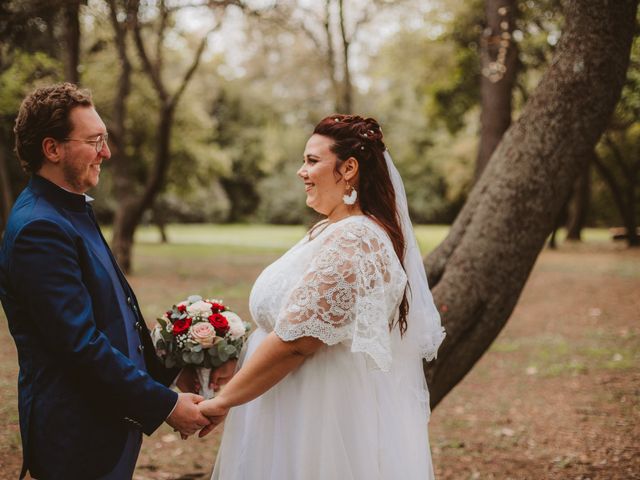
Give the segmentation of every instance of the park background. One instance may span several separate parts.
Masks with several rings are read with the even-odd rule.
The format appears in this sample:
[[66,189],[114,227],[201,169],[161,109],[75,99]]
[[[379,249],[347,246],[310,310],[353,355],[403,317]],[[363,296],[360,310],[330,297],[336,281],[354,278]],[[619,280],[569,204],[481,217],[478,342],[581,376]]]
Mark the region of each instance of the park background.
[[[96,107],[108,126],[112,159],[104,163],[94,207],[123,268],[127,270],[149,324],[173,302],[193,293],[222,297],[246,319],[249,289],[260,270],[298,240],[316,217],[304,204],[304,190],[296,176],[305,142],[317,121],[332,112],[351,112],[375,117],[382,125],[386,142],[404,179],[412,216],[449,339],[429,377],[438,401],[429,424],[437,478],[621,478],[640,478],[640,258],[637,227],[640,216],[640,51],[637,2],[530,0],[417,1],[411,0],[233,1],[11,0],[0,3],[0,231],[26,179],[13,153],[12,126],[22,98],[37,86],[68,80],[93,90]],[[208,478],[221,432],[202,440],[181,441],[165,426],[145,441],[135,479]],[[0,478],[16,478],[21,459],[17,412],[17,358],[5,319],[0,312],[0,424]],[[538,100],[563,89],[553,70],[575,52],[576,38],[584,40],[586,55],[573,63],[575,88],[561,96],[562,109],[547,112],[559,122],[542,122],[535,113],[554,103]],[[470,203],[494,209],[486,230],[472,228]],[[471,260],[461,267],[449,253],[465,232],[478,233],[457,256]],[[513,124],[540,136],[541,148],[518,139]],[[579,77],[593,75],[592,92],[611,91],[610,99],[586,94]],[[493,296],[511,301],[505,308],[477,308]],[[458,269],[470,282],[447,280],[447,273]],[[504,186],[511,186],[511,196],[499,196]],[[468,358],[455,357],[461,351],[473,352]],[[492,223],[511,212],[510,221]]]

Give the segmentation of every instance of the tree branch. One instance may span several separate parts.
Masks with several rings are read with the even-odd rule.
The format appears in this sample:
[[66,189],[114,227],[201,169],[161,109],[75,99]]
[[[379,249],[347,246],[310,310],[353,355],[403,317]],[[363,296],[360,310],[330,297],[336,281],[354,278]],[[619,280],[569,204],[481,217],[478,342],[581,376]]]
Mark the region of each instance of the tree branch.
[[161,78],[160,72],[153,65],[146,51],[143,39],[142,38],[141,27],[138,16],[139,4],[139,0],[132,0],[132,3],[135,7],[136,16],[133,19],[133,30],[136,47],[145,72],[151,80],[154,87],[163,103],[167,102],[169,98]]
[[158,27],[157,34],[155,57],[155,67],[161,76],[163,65],[163,44],[169,16],[169,11],[166,4],[166,0],[161,0],[159,7],[160,13],[160,19]]
[[211,34],[220,27],[221,23],[219,23],[209,31],[201,40],[190,67],[185,74],[178,89],[174,94],[170,101],[170,102],[174,108],[177,103],[185,90],[193,75],[197,69],[201,60],[202,55],[207,45],[208,39]]

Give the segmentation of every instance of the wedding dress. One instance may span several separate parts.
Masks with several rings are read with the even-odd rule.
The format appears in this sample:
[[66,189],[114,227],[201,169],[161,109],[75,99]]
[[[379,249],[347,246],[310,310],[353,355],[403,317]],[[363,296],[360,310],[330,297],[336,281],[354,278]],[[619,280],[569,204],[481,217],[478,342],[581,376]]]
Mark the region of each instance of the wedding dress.
[[[307,236],[262,272],[256,281],[250,296],[250,310],[257,327],[247,342],[241,363],[251,356],[272,330],[285,341],[312,335],[326,344],[293,372],[261,396],[246,404],[231,409],[224,426],[224,433],[212,477],[219,480],[418,480],[433,479],[433,471],[428,437],[429,399],[422,367],[422,355],[435,355],[411,343],[412,326],[409,321],[407,333],[401,338],[398,326],[389,331],[389,322],[395,318],[408,278],[385,231],[371,218],[359,214],[330,224],[314,236]],[[437,316],[438,334],[430,340],[437,350],[442,335]]]

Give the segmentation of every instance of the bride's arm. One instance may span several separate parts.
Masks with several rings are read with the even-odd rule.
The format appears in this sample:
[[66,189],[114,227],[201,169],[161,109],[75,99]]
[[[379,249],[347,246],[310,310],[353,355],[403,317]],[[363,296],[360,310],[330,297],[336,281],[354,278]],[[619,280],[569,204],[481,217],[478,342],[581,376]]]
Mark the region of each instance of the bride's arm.
[[230,408],[251,401],[265,392],[302,364],[305,360],[325,344],[320,340],[313,337],[303,337],[290,341],[284,341],[273,332],[271,332],[237,373],[215,398],[199,403],[199,408],[204,415],[213,419],[213,423],[200,432],[200,437],[206,435],[220,423]]

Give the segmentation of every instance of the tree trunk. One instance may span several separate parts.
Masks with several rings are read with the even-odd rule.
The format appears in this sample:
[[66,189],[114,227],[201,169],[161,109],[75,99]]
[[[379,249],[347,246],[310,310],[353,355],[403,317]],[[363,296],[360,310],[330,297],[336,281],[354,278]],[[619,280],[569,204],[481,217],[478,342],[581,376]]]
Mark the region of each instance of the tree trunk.
[[584,170],[578,178],[574,187],[574,192],[569,206],[567,228],[567,240],[577,241],[581,241],[581,233],[586,224],[590,200],[591,184],[591,163],[589,162]]
[[487,25],[481,41],[481,97],[480,140],[476,162],[475,177],[476,182],[484,170],[491,156],[511,122],[512,100],[512,91],[515,85],[518,53],[516,44],[512,39],[517,9],[516,0],[486,0],[485,6]]
[[440,311],[447,334],[436,361],[428,366],[425,373],[430,386],[432,406],[436,406],[467,373],[495,339],[510,316],[534,264],[577,176],[581,172],[606,126],[620,95],[629,61],[630,47],[634,32],[638,0],[568,0],[565,11],[566,26],[553,60],[525,106],[519,119],[506,132],[443,243],[428,257],[426,265],[435,301]]
[[[122,269],[127,273],[131,271],[131,260],[134,234],[146,210],[152,207],[157,196],[165,185],[166,175],[171,161],[170,152],[170,145],[175,109],[180,99],[198,67],[207,44],[209,34],[219,27],[219,22],[203,37],[190,65],[174,94],[170,95],[162,77],[162,47],[156,50],[155,64],[148,56],[138,17],[140,4],[139,0],[127,1],[128,17],[132,27],[135,44],[144,72],[151,82],[160,103],[159,122],[156,131],[156,151],[146,183],[143,187],[141,194],[135,194],[135,188],[129,188],[126,198],[121,201],[114,222],[113,251]],[[157,33],[156,46],[164,41],[168,23],[164,15],[170,14],[166,2],[160,2],[159,6],[163,20]],[[125,184],[129,179],[120,179]]]
[[347,36],[345,25],[344,8],[344,0],[339,0],[339,15],[340,31],[342,43],[342,52],[343,56],[342,65],[343,74],[342,75],[341,101],[343,109],[339,113],[352,114],[353,109],[352,102],[352,85],[349,58],[350,42]]
[[593,156],[594,164],[600,175],[608,186],[625,228],[626,232],[626,239],[629,246],[632,247],[640,246],[640,239],[637,234],[636,228],[635,201],[635,190],[636,186],[635,179],[636,175],[635,170],[631,172],[633,178],[627,179],[628,185],[628,189],[626,195],[612,171],[607,167],[599,156],[594,152]]
[[172,105],[163,105],[157,132],[157,148],[150,175],[142,195],[134,196],[130,192],[120,204],[114,219],[114,230],[112,244],[112,248],[120,266],[124,272],[130,272],[135,230],[139,224],[145,211],[152,206],[157,195],[165,184],[165,179],[170,161],[170,139],[173,122],[174,109]]
[[636,218],[637,220],[636,208],[638,201],[636,194],[638,187],[638,176],[640,164],[640,159],[637,159],[633,168],[630,173],[632,174],[628,180],[628,184],[627,201],[629,206],[627,216],[625,220],[625,226],[627,230],[627,242],[629,247],[640,247],[640,237],[637,231],[637,225]]
[[78,71],[80,52],[80,23],[79,18],[80,0],[72,0],[66,2],[63,10],[64,20],[65,58],[64,64],[65,74],[65,80],[78,85],[80,80]]
[[114,172],[114,194],[119,200],[114,219],[112,239],[112,249],[123,270],[127,272],[131,264],[131,253],[135,227],[130,217],[133,212],[136,188],[131,170],[132,162],[126,153],[126,144],[127,130],[126,126],[127,112],[127,102],[131,89],[131,77],[132,69],[127,50],[126,40],[130,25],[130,17],[138,12],[134,10],[126,11],[127,18],[124,22],[120,20],[121,11],[118,7],[116,0],[109,0],[110,10],[110,18],[113,28],[120,69],[119,74],[117,92],[114,98],[114,111],[113,122],[109,127],[111,133],[112,157]]

